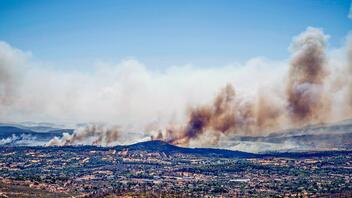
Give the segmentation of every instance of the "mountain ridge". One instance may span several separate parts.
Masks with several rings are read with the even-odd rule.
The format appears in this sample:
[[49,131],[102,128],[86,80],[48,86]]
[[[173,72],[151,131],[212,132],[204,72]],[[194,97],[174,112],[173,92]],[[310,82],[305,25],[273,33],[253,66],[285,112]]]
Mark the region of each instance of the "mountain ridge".
[[164,154],[170,157],[178,157],[181,155],[185,155],[192,156],[197,158],[201,157],[214,158],[233,158],[239,159],[262,158],[280,157],[285,158],[307,158],[329,156],[334,156],[343,154],[347,155],[352,154],[352,150],[341,150],[333,151],[335,150],[325,151],[309,151],[277,152],[253,153],[247,152],[213,148],[191,148],[175,146],[163,141],[157,140],[152,140],[150,141],[141,142],[129,145],[120,145],[109,147],[98,146],[90,145],[80,145],[58,146],[15,146],[17,147],[9,146],[0,146],[0,148],[5,149],[11,149],[16,148],[16,150],[42,150],[46,152],[63,151],[73,151],[79,152],[83,151],[87,152],[96,151],[103,151],[108,152],[112,150],[120,152],[125,152],[129,155],[143,155],[146,153],[155,153]]
[[167,154],[183,153],[184,154],[197,155],[201,156],[204,155],[216,157],[222,157],[229,158],[227,157],[249,158],[257,156],[255,155],[257,154],[246,152],[240,151],[236,151],[224,149],[212,148],[191,148],[175,146],[160,140],[150,140],[152,141],[141,142],[130,145],[125,146],[126,149],[134,151],[135,150],[154,151],[163,152]]
[[[251,153],[255,153],[275,151],[284,152],[286,151],[293,152],[306,150],[304,151],[336,150],[348,150],[352,149],[352,119],[339,122],[327,124],[320,124],[312,125],[300,128],[286,130],[265,135],[252,136],[246,135],[236,135],[230,136],[220,142],[218,147],[234,151],[242,151]],[[64,132],[65,133],[73,134],[74,129],[39,128],[34,125],[30,125],[31,129],[11,123],[7,125],[4,123],[0,123],[0,145],[15,146],[45,146],[52,138],[56,137],[61,138]],[[159,142],[152,142],[142,146],[148,150],[151,150],[153,144],[159,144],[160,147],[166,150],[182,150],[181,147],[171,147]],[[192,152],[214,152],[209,147],[207,151],[194,149]],[[130,148],[141,147],[139,143],[129,145]]]

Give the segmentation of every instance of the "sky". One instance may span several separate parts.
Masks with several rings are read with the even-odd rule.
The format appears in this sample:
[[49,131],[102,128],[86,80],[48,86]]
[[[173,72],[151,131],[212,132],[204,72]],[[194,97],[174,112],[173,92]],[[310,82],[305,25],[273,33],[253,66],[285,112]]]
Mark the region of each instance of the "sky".
[[351,1],[347,0],[331,1],[292,0],[282,1],[277,0],[215,1],[188,1],[184,0],[170,1],[107,0],[103,1],[57,0],[48,1],[40,0],[0,0],[0,40],[5,41],[12,46],[32,54],[34,60],[44,62],[58,70],[71,70],[90,71],[97,62],[118,62],[127,58],[134,58],[144,63],[148,69],[163,70],[175,65],[191,64],[200,67],[211,67],[245,61],[254,57],[267,57],[271,59],[285,59],[289,57],[288,45],[294,36],[305,30],[309,26],[322,28],[326,34],[330,35],[329,48],[341,46],[347,34],[352,28],[352,21],[348,18]]

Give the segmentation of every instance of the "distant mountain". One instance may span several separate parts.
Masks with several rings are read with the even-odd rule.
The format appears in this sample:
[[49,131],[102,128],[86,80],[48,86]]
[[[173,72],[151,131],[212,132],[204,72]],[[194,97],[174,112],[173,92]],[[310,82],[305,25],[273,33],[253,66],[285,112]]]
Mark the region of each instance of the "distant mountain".
[[126,146],[124,147],[130,152],[136,151],[157,152],[161,152],[169,155],[174,154],[180,153],[189,155],[200,156],[212,157],[229,158],[249,158],[256,157],[256,154],[238,151],[234,151],[222,149],[206,148],[188,148],[175,146],[162,141],[156,140],[152,141],[148,141],[134,144]]
[[151,152],[164,153],[168,155],[173,155],[177,154],[190,155],[196,157],[202,157],[225,158],[258,158],[273,157],[296,158],[307,158],[316,157],[331,156],[343,154],[351,154],[352,152],[348,150],[342,151],[317,151],[283,152],[277,152],[257,153],[253,153],[238,151],[224,149],[206,148],[191,148],[181,147],[175,146],[159,140],[152,141],[147,141],[125,146],[121,146],[115,147],[119,150],[128,149],[129,152]]

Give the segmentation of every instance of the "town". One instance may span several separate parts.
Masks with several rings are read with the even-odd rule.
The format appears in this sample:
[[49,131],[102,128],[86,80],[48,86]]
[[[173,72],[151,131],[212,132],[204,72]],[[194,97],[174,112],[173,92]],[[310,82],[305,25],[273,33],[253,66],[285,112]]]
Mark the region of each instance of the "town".
[[260,197],[264,196],[289,197],[321,197],[335,195],[339,197],[350,197],[352,193],[352,152],[346,151],[333,151],[320,153],[292,154],[288,153],[275,155],[270,154],[226,157],[194,154],[180,150],[173,151],[169,144],[157,142],[142,143],[134,146],[101,147],[89,146],[41,147],[2,147],[0,151],[0,197],[110,197],[127,196],[164,197],[168,196],[179,197]]

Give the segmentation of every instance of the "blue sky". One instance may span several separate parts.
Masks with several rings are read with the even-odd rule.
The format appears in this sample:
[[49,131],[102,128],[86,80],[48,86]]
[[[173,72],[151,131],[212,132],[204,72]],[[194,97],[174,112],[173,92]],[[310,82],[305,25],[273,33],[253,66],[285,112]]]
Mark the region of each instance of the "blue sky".
[[171,65],[186,64],[190,63],[202,67],[221,65],[233,62],[244,61],[252,57],[262,56],[274,59],[284,59],[288,57],[289,53],[287,49],[292,37],[305,30],[307,26],[311,26],[323,28],[325,32],[330,35],[330,47],[337,47],[342,44],[344,38],[352,28],[352,21],[347,17],[351,2],[347,0],[330,1],[290,0],[282,1],[277,0],[215,1],[200,0],[190,1],[158,1],[154,0],[146,1],[129,0],[115,1],[107,0],[103,1],[55,0],[50,1],[38,0],[0,0],[0,39],[19,49],[32,52],[35,59],[52,63],[59,69],[72,69],[87,70],[95,61],[102,61],[115,62],[128,57],[133,57],[146,64],[149,68],[162,69]]

